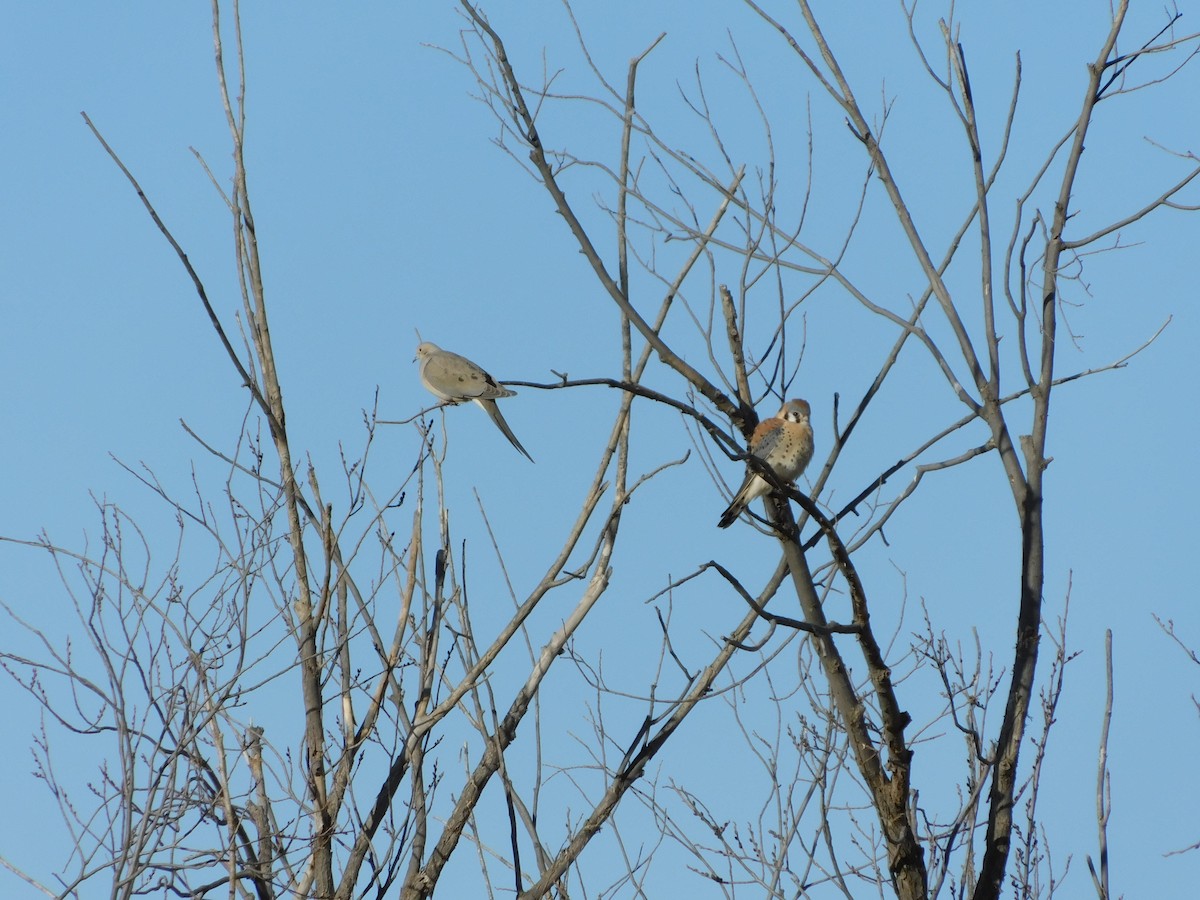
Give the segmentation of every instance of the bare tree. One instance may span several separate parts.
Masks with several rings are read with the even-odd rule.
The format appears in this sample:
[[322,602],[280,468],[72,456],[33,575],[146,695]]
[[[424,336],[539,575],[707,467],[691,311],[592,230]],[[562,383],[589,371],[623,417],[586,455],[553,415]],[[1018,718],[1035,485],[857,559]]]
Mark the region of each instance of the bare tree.
[[[763,159],[742,158],[700,75],[683,100],[711,142],[683,150],[637,102],[638,72],[660,41],[629,62],[624,85],[610,83],[575,28],[596,89],[591,96],[557,89],[556,76],[510,59],[502,27],[466,0],[460,58],[499,125],[498,142],[547,194],[618,316],[622,369],[600,378],[513,383],[544,391],[614,387],[621,399],[576,518],[532,589],[506,583],[502,538],[492,536],[490,592],[513,598],[499,625],[471,604],[477,561],[453,528],[444,497],[444,445],[421,411],[412,472],[377,492],[370,454],[382,421],[370,411],[361,450],[336,474],[319,473],[292,440],[273,347],[246,167],[243,48],[235,3],[231,24],[213,0],[213,31],[220,90],[233,149],[232,188],[221,193],[233,221],[243,347],[170,228],[98,128],[86,121],[176,253],[250,400],[244,431],[229,449],[196,440],[227,472],[220,491],[182,499],[146,469],[129,469],[163,498],[178,525],[175,555],[168,563],[117,506],[101,502],[101,546],[80,553],[40,540],[60,568],[82,641],[63,647],[29,624],[38,653],[2,652],[3,665],[42,704],[48,723],[35,741],[38,764],[77,846],[52,896],[78,896],[101,880],[121,897],[156,891],[184,896],[427,897],[475,864],[481,885],[523,897],[644,895],[650,866],[667,854],[729,896],[744,887],[765,896],[999,897],[1010,882],[1020,896],[1052,896],[1060,882],[1036,809],[1040,775],[1068,663],[1065,598],[1057,628],[1047,628],[1043,493],[1052,397],[1063,383],[1124,364],[1128,357],[1064,374],[1058,365],[1064,292],[1085,258],[1115,234],[1178,200],[1200,169],[1190,153],[1156,196],[1109,223],[1078,232],[1073,220],[1085,140],[1103,102],[1174,75],[1196,53],[1197,36],[1176,36],[1172,15],[1157,34],[1124,36],[1127,3],[1115,6],[1074,115],[1015,197],[998,192],[1023,86],[1018,57],[1007,110],[985,130],[955,19],[938,20],[933,42],[914,5],[903,10],[915,56],[957,125],[972,187],[949,239],[923,233],[884,131],[892,110],[868,106],[806,0],[784,18],[749,0],[735,10],[775,34],[780,70],[831,101],[862,156],[856,179],[839,187],[840,228],[812,241],[813,125],[804,189],[792,191],[775,156],[772,117],[735,45],[723,62],[761,117]],[[639,492],[682,459],[637,474],[634,405],[676,411],[688,425],[696,453],[714,474],[741,460],[776,483],[762,516],[750,522],[778,558],[772,572],[743,568],[737,559],[695,561],[663,590],[645,583],[660,629],[640,650],[656,661],[652,678],[632,691],[577,643],[610,581]],[[1001,664],[976,634],[967,650],[929,615],[911,636],[902,610],[879,610],[860,564],[931,472],[999,464],[1013,508],[986,512],[1017,528],[1016,645]],[[805,347],[805,302],[831,288],[893,330],[870,385],[844,415],[835,397],[832,435],[805,491],[784,483],[742,450],[768,397],[790,397]],[[911,345],[932,365],[961,409],[851,491],[835,503],[830,482]],[[730,823],[702,787],[650,769],[689,718],[721,714],[741,739],[739,764],[762,782],[757,817]],[[910,301],[866,287],[857,269],[864,210],[883,200],[922,288]],[[592,730],[582,766],[543,758],[543,733],[576,725],[542,713],[552,678],[579,691]],[[706,589],[737,599],[743,615],[705,646],[673,618],[675,598]],[[82,800],[63,786],[56,740],[110,740],[102,772]],[[583,105],[607,115],[616,157],[567,144],[544,114]],[[961,739],[952,806],[922,804],[913,760]],[[1099,894],[1106,896],[1107,769],[1101,760]],[[600,179],[601,215],[571,199],[579,172]],[[619,870],[590,871],[584,852],[602,832]],[[247,697],[282,695],[268,722],[244,714]],[[942,698],[938,712],[914,722],[912,694],[931,690]],[[217,559],[199,578],[190,571],[196,545]],[[1055,651],[1039,680],[1038,660],[1049,638]],[[530,742],[513,765],[521,725]],[[1025,732],[1040,699],[1041,729]],[[673,389],[647,376],[668,371]]]

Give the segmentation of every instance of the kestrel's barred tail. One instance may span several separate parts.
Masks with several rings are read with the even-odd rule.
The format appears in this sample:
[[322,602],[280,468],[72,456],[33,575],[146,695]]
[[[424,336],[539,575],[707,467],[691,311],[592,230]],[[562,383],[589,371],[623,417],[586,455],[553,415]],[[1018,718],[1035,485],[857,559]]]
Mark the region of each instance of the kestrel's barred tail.
[[419,375],[424,386],[440,400],[454,404],[471,401],[479,405],[514,447],[533,463],[533,458],[518,441],[496,404],[496,399],[515,396],[516,392],[503,386],[477,364],[457,354],[443,350],[431,342],[423,342],[416,348],[416,359],[420,360]]
[[757,484],[767,484],[760,476],[753,481],[747,481],[722,514],[718,522],[718,528],[727,528],[735,521],[747,507],[750,502],[759,493],[751,494],[751,489]]
[[[793,482],[805,469],[813,455],[813,436],[809,418],[811,412],[809,404],[803,400],[795,399],[787,402],[774,417],[760,422],[751,436],[749,454],[766,463],[778,478],[785,483]],[[718,521],[718,527],[727,528],[737,519],[753,500],[770,492],[772,485],[748,464],[745,479],[731,502]]]

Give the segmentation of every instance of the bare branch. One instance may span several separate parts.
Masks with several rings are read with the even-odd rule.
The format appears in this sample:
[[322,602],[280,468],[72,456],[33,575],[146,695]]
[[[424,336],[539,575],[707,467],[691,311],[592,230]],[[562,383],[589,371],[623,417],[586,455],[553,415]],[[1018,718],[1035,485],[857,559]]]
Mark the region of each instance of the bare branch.
[[1097,774],[1096,812],[1098,832],[1099,872],[1089,853],[1087,863],[1099,900],[1110,900],[1107,827],[1111,813],[1111,799],[1110,776],[1108,765],[1108,744],[1113,708],[1113,688],[1112,629],[1107,629],[1105,635],[1106,697],[1099,743]]

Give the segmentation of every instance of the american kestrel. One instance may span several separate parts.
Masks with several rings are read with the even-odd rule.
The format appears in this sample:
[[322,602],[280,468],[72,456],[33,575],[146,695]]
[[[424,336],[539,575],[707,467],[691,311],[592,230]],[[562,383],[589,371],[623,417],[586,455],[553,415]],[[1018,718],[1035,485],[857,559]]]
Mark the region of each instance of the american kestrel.
[[481,407],[516,449],[533,462],[532,458],[514,435],[497,406],[495,399],[515,396],[516,392],[506,388],[475,363],[457,354],[443,350],[431,342],[423,342],[416,348],[416,358],[420,360],[419,373],[423,385],[440,400],[453,404],[472,401]]
[[[814,452],[813,433],[809,422],[810,406],[806,400],[794,399],[786,402],[775,417],[760,422],[752,434],[749,447],[750,454],[766,463],[781,481],[790,483],[800,476],[810,461]],[[745,480],[718,522],[718,527],[726,528],[734,522],[753,500],[769,493],[773,486],[748,463]]]

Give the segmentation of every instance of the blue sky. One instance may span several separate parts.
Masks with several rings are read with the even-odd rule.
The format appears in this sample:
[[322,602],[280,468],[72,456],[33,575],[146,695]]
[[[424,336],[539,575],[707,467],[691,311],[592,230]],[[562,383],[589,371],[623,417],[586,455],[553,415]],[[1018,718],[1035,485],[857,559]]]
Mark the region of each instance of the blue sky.
[[[340,448],[362,445],[362,413],[379,390],[381,418],[404,419],[430,403],[411,362],[417,334],[475,359],[502,380],[617,375],[617,318],[542,189],[492,142],[497,128],[466,69],[435,47],[457,48],[462,21],[452,3],[246,8],[250,183],[293,442],[333,479]],[[0,60],[3,186],[1,265],[0,534],[81,548],[98,523],[90,494],[121,503],[156,536],[169,534],[170,514],[112,458],[152,468],[174,491],[189,492],[192,476],[216,490],[220,476],[179,420],[219,446],[235,439],[248,403],[176,259],[79,116],[84,109],[139,179],[205,279],[229,327],[237,304],[227,213],[190,147],[227,183],[229,149],[216,87],[207,6],[132,2],[106,8],[42,2],[12,8]],[[1103,692],[1103,633],[1113,628],[1116,676],[1111,857],[1117,891],[1182,898],[1200,878],[1200,854],[1163,856],[1200,838],[1193,754],[1200,728],[1193,701],[1200,673],[1163,635],[1152,615],[1173,619],[1192,646],[1200,646],[1193,558],[1200,484],[1195,471],[1198,221],[1169,209],[1121,233],[1125,249],[1089,258],[1068,312],[1078,345],[1060,347],[1061,374],[1110,363],[1172,323],[1130,366],[1061,388],[1053,406],[1047,486],[1047,616],[1055,618],[1072,583],[1068,643],[1073,651],[1041,799],[1057,861],[1073,854],[1066,896],[1090,892],[1083,854],[1094,853],[1094,768]],[[744,92],[723,62],[737,47],[772,118],[780,181],[794,192],[805,187],[806,120],[812,115],[815,173],[807,241],[835,247],[862,162],[836,114],[764,25],[737,4],[623,3],[579,12],[594,60],[609,80],[623,85],[626,62],[665,31],[668,36],[642,66],[639,96],[665,142],[719,165],[705,129],[681,102],[701,70],[710,103],[731,125],[728,147],[735,164],[765,165],[765,146]],[[968,645],[974,628],[999,670],[1010,654],[1016,601],[1014,514],[999,463],[992,456],[931,476],[860,559],[875,613],[906,647],[924,602],[938,627]],[[479,560],[488,554],[474,491],[501,537],[518,595],[537,581],[586,484],[617,401],[602,388],[542,392],[526,388],[504,410],[537,466],[516,455],[477,409],[452,409],[447,480],[455,519]],[[604,657],[633,691],[644,690],[643,655],[659,635],[650,595],[706,559],[730,560],[755,585],[776,559],[770,544],[744,525],[722,533],[711,527],[725,502],[694,454],[647,487],[631,510],[613,588],[580,637],[580,651]],[[1026,82],[1007,175],[996,187],[998,230],[1011,228],[1012,200],[1077,111],[1084,73],[1107,24],[1108,4],[1073,2],[1050,9],[1021,2],[988,20],[966,11],[962,29],[988,149],[994,148],[1019,48]],[[962,138],[916,64],[897,7],[883,4],[876,22],[818,9],[867,110],[892,102],[886,143],[920,226],[938,250],[969,204]],[[1101,104],[1076,190],[1080,234],[1144,204],[1187,167],[1151,144],[1196,151],[1196,66],[1170,83]],[[869,384],[893,331],[830,284],[807,300],[805,349],[796,388],[812,401],[821,462],[836,391],[846,409]],[[933,367],[912,348],[821,498],[835,506],[960,410]],[[65,833],[28,760],[37,714],[9,681],[0,681],[8,791],[25,815],[0,822],[2,854],[43,877],[64,854]],[[544,62],[562,93],[597,91],[559,4],[539,2],[493,16],[521,73],[535,81]],[[899,309],[923,287],[875,185],[847,264],[859,284]],[[0,544],[0,599],[61,636],[65,596],[43,554]],[[619,133],[603,111],[557,104],[541,120],[545,142],[612,163]],[[743,615],[735,600],[711,584],[674,598],[681,643],[697,653]],[[692,448],[676,414],[640,408],[634,467],[648,471]],[[726,738],[727,721],[692,721],[660,763],[662,777],[702,777],[721,757],[688,751]],[[578,166],[563,181],[611,265],[614,240],[595,199],[612,200],[603,176]],[[382,428],[372,460],[380,494],[404,479],[419,443],[412,428]],[[1157,7],[1132,14],[1126,44],[1139,43],[1161,24]],[[936,703],[936,684],[914,678],[902,700],[916,712]],[[671,333],[696,366],[712,366],[682,318]],[[950,790],[937,765],[917,766],[923,798]],[[655,309],[662,288],[638,275],[639,308]],[[1200,29],[1200,6],[1181,4],[1183,33]],[[669,244],[654,249],[665,272],[685,250]],[[658,370],[647,383],[679,393],[678,378]],[[982,439],[973,431],[951,440],[946,457]],[[966,295],[973,270],[965,264],[950,280]],[[706,221],[715,201],[696,190],[697,214]],[[769,327],[770,291],[750,338]],[[689,299],[702,308],[708,287],[696,281]],[[882,493],[886,501],[912,477],[907,471]],[[725,480],[737,481],[740,467],[723,462]],[[717,280],[737,281],[729,263]]]

